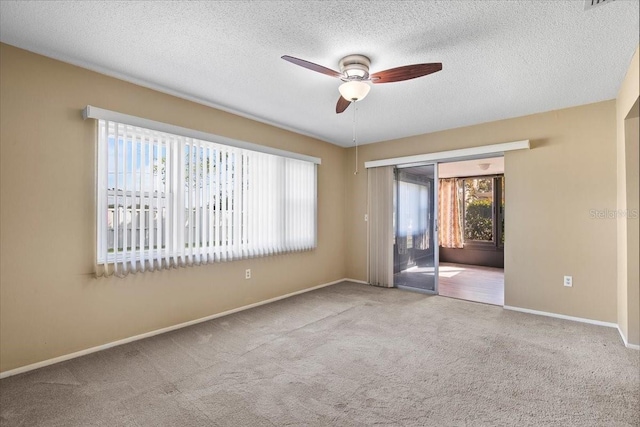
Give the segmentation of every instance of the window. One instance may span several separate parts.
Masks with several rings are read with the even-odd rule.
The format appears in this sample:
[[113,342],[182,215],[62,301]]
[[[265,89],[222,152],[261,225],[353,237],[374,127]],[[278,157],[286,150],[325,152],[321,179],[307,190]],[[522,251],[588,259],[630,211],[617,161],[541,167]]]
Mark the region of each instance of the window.
[[[460,193],[463,209],[463,233],[465,246],[469,245],[482,245],[503,246],[504,242],[504,177],[499,175],[494,177],[474,177],[461,179]],[[494,201],[500,201],[499,206]]]
[[102,273],[123,275],[129,272],[230,260],[312,249],[316,247],[316,168],[314,163],[152,130],[106,120],[98,120],[97,261],[103,269]]

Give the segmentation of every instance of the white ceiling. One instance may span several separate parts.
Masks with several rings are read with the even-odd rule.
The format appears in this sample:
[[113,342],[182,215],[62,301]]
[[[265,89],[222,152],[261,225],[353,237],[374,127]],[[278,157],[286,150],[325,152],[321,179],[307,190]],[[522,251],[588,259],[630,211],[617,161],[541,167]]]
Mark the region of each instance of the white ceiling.
[[429,76],[403,82],[374,85],[368,97],[357,105],[358,143],[370,143],[589,103],[615,98],[639,39],[639,0],[618,0],[585,12],[583,1],[407,1],[397,2],[337,1],[114,2],[0,1],[0,38],[2,42],[255,119],[344,146],[352,145],[353,106],[341,115],[334,114],[340,80],[296,66],[279,58],[286,53],[337,70],[340,57],[355,53],[370,56],[372,72],[414,63],[443,62],[443,70]]

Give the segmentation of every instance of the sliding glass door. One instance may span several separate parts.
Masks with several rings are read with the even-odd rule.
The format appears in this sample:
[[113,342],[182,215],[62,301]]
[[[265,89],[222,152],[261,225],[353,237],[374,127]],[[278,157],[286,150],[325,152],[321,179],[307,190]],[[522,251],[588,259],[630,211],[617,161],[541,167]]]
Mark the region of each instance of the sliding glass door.
[[396,168],[394,186],[394,216],[393,220],[394,232],[394,286],[401,288],[408,288],[430,293],[437,293],[437,277],[438,243],[436,230],[437,218],[437,169],[435,164],[399,168]]

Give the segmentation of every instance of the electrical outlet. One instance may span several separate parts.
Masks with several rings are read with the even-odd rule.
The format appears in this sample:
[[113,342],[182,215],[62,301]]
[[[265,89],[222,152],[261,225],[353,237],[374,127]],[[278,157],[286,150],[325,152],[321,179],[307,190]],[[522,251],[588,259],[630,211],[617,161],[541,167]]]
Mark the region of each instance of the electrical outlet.
[[572,287],[572,276],[564,276],[564,286],[567,287]]
[[368,214],[365,214],[364,217],[364,221],[367,222],[368,220]]
[[245,272],[245,279],[251,279],[251,269],[246,269]]

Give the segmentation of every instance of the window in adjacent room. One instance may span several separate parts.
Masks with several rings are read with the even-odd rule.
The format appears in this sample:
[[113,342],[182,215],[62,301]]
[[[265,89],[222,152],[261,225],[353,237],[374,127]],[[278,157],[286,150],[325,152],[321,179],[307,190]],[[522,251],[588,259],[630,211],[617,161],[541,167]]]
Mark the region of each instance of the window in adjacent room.
[[459,179],[463,183],[459,188],[463,211],[463,233],[465,246],[470,245],[484,245],[503,246],[504,242],[504,179],[502,175],[489,177],[470,177]]

